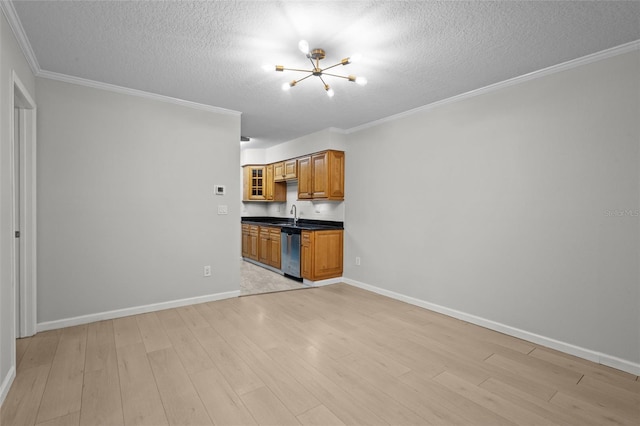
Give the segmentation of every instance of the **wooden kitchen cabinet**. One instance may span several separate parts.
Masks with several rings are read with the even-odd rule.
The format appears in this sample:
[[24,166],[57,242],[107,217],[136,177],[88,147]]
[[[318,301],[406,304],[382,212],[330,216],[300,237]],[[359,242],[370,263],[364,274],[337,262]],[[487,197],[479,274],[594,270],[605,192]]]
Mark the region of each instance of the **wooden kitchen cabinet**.
[[243,167],[243,201],[286,201],[286,182],[274,182],[274,170],[273,163],[269,165],[248,165]]
[[241,242],[242,241],[241,245],[242,249],[242,257],[249,257],[250,249],[250,225],[246,224],[242,224],[242,233],[241,231],[242,238]]
[[267,260],[267,264],[277,269],[281,268],[281,228],[269,228],[269,244]]
[[277,269],[281,269],[281,242],[280,238],[281,232],[280,228],[249,225],[242,224],[243,235],[242,244],[242,256],[255,260],[266,265],[269,265]]
[[258,257],[258,261],[265,264],[268,264],[269,255],[270,250],[269,241],[269,228],[264,227],[260,227],[259,232],[259,240]]
[[297,162],[298,161],[295,159],[284,161],[274,164],[274,181],[278,182],[281,181],[285,181],[295,179],[297,179]]
[[259,232],[259,240],[258,261],[271,266],[279,270],[281,266],[281,253],[280,228],[268,227],[260,227]]
[[343,270],[343,230],[323,230],[319,231],[302,231],[301,236],[301,271],[302,277],[311,281],[316,281],[325,279],[334,278],[342,276]]
[[242,224],[242,257],[249,258],[258,261],[259,257],[259,226],[254,225]]
[[265,181],[265,185],[266,201],[286,201],[286,182],[275,182],[274,177],[274,164],[270,164],[265,167],[266,178]]
[[306,156],[298,159],[298,199],[308,199],[312,198],[312,185],[311,156]]
[[243,201],[262,201],[266,200],[265,186],[266,172],[266,167],[261,165],[258,166],[254,165],[243,166]]
[[302,231],[301,234],[300,262],[301,276],[307,279],[312,280],[313,272],[313,266],[312,262],[313,258],[313,240],[311,231]]
[[303,157],[298,159],[298,199],[302,200],[309,199],[340,200],[344,200],[344,182],[345,156],[344,152],[340,151],[329,150]]

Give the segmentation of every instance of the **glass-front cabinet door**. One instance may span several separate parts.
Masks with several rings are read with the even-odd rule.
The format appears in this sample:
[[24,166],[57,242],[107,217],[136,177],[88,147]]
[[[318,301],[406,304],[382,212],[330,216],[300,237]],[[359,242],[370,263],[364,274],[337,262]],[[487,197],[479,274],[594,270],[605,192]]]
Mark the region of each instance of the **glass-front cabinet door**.
[[244,193],[243,200],[266,200],[266,179],[265,166],[244,166]]

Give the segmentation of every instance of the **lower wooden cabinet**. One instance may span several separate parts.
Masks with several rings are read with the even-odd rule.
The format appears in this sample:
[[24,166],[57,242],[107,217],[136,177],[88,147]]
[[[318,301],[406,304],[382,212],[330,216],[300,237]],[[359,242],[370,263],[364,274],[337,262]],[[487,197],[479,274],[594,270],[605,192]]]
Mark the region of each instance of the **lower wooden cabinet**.
[[259,257],[259,226],[253,225],[246,225],[242,224],[242,256],[248,258],[258,261]]
[[281,228],[269,228],[269,240],[268,249],[267,264],[277,269],[281,268]]
[[258,261],[273,267],[277,269],[281,269],[281,251],[280,228],[264,227],[260,227],[259,232],[259,238]]
[[[343,230],[315,230],[315,231],[301,231],[301,274],[303,278],[312,281],[341,277],[343,272]],[[281,269],[281,229],[277,227],[242,224],[242,256],[270,266],[276,269]]]
[[280,228],[243,224],[242,227],[242,257],[248,258],[273,267],[277,269],[281,269],[281,253]]
[[269,228],[260,227],[259,232],[259,238],[258,261],[265,264],[269,263],[268,262],[269,250]]
[[325,279],[334,278],[342,276],[343,270],[343,230],[324,230],[320,231],[302,231],[301,236],[301,271],[302,277],[311,281],[316,281]]
[[246,224],[242,224],[242,234],[241,232],[242,237],[241,244],[242,250],[242,254],[241,254],[243,258],[247,258],[249,257],[250,249],[250,225]]

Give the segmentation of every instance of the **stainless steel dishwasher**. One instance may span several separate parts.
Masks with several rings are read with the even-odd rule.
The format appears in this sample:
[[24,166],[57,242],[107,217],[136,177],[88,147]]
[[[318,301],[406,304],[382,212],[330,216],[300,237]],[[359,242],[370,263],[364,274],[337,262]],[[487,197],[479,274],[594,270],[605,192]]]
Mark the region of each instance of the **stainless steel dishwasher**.
[[294,279],[298,281],[302,281],[300,269],[300,244],[301,230],[298,228],[284,226],[281,230],[281,264],[282,270],[285,276]]

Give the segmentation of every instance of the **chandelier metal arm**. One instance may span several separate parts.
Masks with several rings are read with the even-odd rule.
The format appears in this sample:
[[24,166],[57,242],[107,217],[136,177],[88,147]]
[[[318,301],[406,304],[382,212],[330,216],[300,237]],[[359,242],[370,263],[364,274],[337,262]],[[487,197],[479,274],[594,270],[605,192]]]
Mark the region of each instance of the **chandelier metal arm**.
[[323,71],[323,75],[327,75],[329,76],[341,78],[349,80],[351,80],[352,79],[348,76],[344,76],[330,73],[324,73]]
[[298,80],[296,80],[296,83],[298,83],[314,75],[312,74],[310,74]]
[[311,73],[315,72],[312,70],[302,69],[284,68],[283,66],[282,70],[285,71],[291,71],[304,72]]
[[323,72],[327,70],[331,69],[339,65],[344,65],[341,62],[339,63],[337,63],[326,68],[322,69]]

